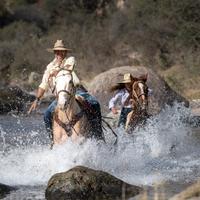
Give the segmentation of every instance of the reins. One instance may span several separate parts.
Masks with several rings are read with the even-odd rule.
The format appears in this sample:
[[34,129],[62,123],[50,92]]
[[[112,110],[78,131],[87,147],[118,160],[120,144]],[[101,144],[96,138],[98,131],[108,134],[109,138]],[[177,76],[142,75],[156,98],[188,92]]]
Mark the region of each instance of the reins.
[[69,91],[65,90],[60,90],[57,94],[57,96],[62,92],[66,93],[70,96],[72,96],[72,95]]

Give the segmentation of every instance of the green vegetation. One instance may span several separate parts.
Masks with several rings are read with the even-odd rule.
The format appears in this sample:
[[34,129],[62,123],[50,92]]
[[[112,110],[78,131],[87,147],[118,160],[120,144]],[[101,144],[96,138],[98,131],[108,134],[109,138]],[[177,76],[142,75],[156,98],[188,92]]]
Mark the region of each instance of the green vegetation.
[[[116,4],[117,0],[63,0],[59,1],[51,0],[0,0],[0,67],[1,79],[6,82],[15,81],[22,85],[27,85],[28,78],[31,72],[37,72],[41,76],[48,62],[52,59],[52,55],[45,51],[45,49],[51,47],[56,39],[64,39],[69,47],[73,49],[73,53],[77,58],[78,62],[77,71],[86,81],[98,73],[106,70],[109,68],[124,65],[139,64],[151,67],[163,75],[172,87],[187,97],[197,97],[200,90],[196,86],[200,72],[199,68],[200,60],[199,54],[200,46],[200,1],[188,0],[125,0],[124,9],[119,9]],[[137,52],[141,57],[130,57],[130,54]]]

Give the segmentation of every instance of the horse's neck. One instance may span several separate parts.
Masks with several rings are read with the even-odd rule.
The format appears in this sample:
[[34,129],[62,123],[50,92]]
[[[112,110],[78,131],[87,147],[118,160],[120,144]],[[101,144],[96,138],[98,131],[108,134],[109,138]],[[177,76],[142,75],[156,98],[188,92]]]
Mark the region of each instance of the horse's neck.
[[76,99],[74,95],[73,99],[70,104],[69,108],[66,110],[73,115],[74,115],[80,112],[81,110],[76,100]]

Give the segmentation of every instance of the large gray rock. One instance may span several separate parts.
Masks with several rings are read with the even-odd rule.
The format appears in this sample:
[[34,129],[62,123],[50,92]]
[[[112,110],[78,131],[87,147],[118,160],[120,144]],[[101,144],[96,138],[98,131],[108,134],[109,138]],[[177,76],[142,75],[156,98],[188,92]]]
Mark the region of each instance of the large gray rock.
[[66,172],[56,174],[49,180],[47,189],[46,190],[45,196],[47,200],[53,200],[57,199],[62,200],[101,200],[126,199],[134,196],[138,194],[141,190],[141,188],[137,186],[130,185],[105,172],[101,171],[94,170],[86,167],[78,166]]
[[152,70],[151,69],[139,66],[124,66],[126,67],[121,67],[113,68],[96,76],[90,83],[89,88],[88,88],[90,93],[94,95],[99,100],[101,105],[104,112],[108,112],[108,103],[110,98],[112,97],[113,93],[109,92],[109,89],[114,85],[119,82],[123,79],[123,74],[127,73],[131,73],[133,76],[137,77],[144,74],[148,73],[148,77],[147,84],[150,89],[152,89],[152,94],[149,98],[149,110],[150,114],[154,114],[159,112],[166,104],[171,105],[172,105],[174,101],[180,102],[184,102],[185,106],[189,106],[189,102],[184,98],[171,89],[165,81],[156,73]]
[[16,188],[6,185],[0,183],[0,199],[5,197],[6,195],[10,193],[10,191],[15,190],[16,190]]
[[25,107],[27,102],[29,102],[33,101],[35,97],[34,96],[27,93],[23,91],[23,90],[16,86],[5,86],[1,85],[0,88],[0,114],[3,114],[11,111],[15,111],[19,112],[23,111]]

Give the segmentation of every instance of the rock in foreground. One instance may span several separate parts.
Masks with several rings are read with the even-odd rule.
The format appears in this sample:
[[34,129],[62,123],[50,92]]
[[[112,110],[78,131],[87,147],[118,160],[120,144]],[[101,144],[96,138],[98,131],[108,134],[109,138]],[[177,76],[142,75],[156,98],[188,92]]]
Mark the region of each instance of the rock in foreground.
[[7,185],[1,184],[0,182],[0,199],[5,197],[6,195],[10,193],[10,191],[14,190],[16,189]]
[[141,187],[131,185],[126,183],[119,179],[105,172],[101,171],[94,170],[86,167],[78,166],[66,172],[56,174],[49,180],[45,195],[47,200],[53,200],[57,199],[62,200],[96,200],[127,199],[136,195],[141,191]]

